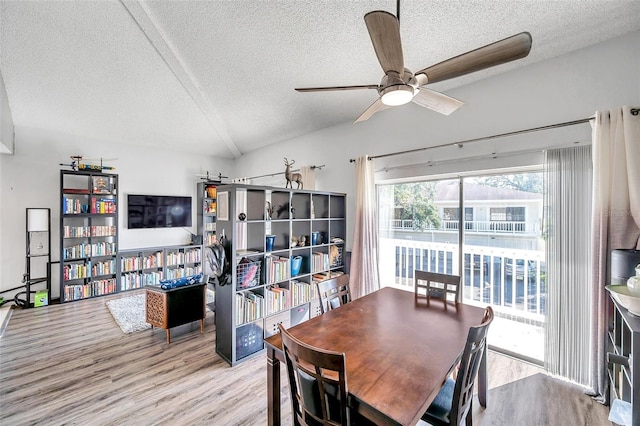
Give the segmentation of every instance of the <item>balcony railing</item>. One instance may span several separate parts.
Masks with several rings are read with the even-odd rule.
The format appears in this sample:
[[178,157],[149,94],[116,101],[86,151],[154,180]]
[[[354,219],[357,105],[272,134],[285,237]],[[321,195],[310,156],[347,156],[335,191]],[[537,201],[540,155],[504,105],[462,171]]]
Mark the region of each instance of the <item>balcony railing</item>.
[[463,288],[463,302],[485,306],[489,303],[502,313],[533,321],[544,321],[546,301],[546,269],[544,259],[544,252],[466,245],[463,251],[463,268],[459,266],[458,244],[380,238],[380,272],[383,282],[388,283],[393,282],[393,286],[412,290],[414,285],[414,269],[451,274],[457,274],[462,270]]
[[[464,226],[466,231],[482,233],[505,234],[539,234],[540,228],[538,222],[510,221],[465,221]],[[441,220],[441,225],[437,227],[429,225],[423,229],[426,231],[458,231],[459,223],[457,220]],[[406,220],[392,219],[390,225],[390,229],[395,230],[414,230],[414,220]]]

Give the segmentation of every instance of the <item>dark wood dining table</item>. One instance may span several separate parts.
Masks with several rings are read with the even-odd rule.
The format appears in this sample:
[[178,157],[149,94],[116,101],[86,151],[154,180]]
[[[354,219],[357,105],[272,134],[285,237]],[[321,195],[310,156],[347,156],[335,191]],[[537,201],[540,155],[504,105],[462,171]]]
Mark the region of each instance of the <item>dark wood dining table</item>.
[[[345,353],[348,389],[351,407],[378,425],[415,425],[437,394],[443,382],[451,372],[464,349],[469,327],[480,324],[485,310],[471,305],[445,303],[440,300],[431,300],[428,304],[425,297],[416,298],[413,292],[386,287],[291,328],[290,332],[304,342],[317,347]],[[281,420],[280,379],[280,362],[284,363],[281,336],[277,334],[265,339],[267,351],[268,425],[279,425]],[[486,407],[487,375],[486,346],[478,378],[478,395],[481,405]]]

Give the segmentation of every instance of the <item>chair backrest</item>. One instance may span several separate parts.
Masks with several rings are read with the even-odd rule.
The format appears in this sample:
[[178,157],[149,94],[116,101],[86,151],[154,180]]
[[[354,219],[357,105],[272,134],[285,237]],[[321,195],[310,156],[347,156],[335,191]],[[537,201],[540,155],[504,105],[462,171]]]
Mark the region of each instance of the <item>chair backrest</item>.
[[279,324],[287,368],[294,420],[294,425],[350,425],[350,415],[347,402],[348,391],[346,373],[346,358],[344,353],[323,350],[306,344],[290,334],[283,326]]
[[488,329],[494,317],[494,311],[489,305],[485,310],[485,312],[482,323],[478,326],[472,327],[469,330],[465,347],[460,363],[459,369],[455,384],[451,410],[450,415],[450,424],[458,425],[462,423],[471,410],[474,384],[485,348]]
[[317,288],[320,299],[320,306],[323,314],[329,310],[331,310],[351,301],[351,298],[348,274],[343,274],[336,277],[323,281],[317,282]]
[[460,276],[418,270],[414,270],[414,277],[415,286],[414,290],[416,296],[425,296],[429,299],[433,297],[447,301],[447,295],[452,294],[456,305],[458,302],[460,283]]

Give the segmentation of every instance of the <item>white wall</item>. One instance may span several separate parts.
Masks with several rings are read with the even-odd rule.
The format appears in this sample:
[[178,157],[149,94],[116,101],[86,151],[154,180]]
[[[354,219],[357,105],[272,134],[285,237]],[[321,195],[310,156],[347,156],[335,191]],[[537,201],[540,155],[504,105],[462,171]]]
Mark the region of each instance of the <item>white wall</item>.
[[5,154],[9,154],[13,153],[14,145],[14,128],[11,111],[2,75],[0,73],[0,153]]
[[[115,159],[104,164],[117,167],[113,172],[119,174],[119,249],[184,244],[190,239],[190,232],[195,232],[196,216],[196,185],[200,178],[196,175],[208,172],[216,176],[219,171],[228,175],[230,168],[227,161],[218,161],[209,156],[177,152],[159,151],[153,148],[128,145],[110,141],[103,141],[104,150],[88,152],[83,147],[86,138],[75,135],[64,135],[36,129],[16,127],[15,155],[0,155],[0,236],[0,290],[18,286],[24,273],[25,251],[25,207],[50,207],[52,216],[52,260],[59,260],[60,169],[66,168],[59,163],[70,163],[70,155],[81,154],[88,158],[102,158]],[[126,197],[127,193],[165,195],[194,196],[192,228],[155,229],[127,230]],[[56,267],[53,274],[54,295],[58,294],[59,281]],[[97,161],[86,161],[93,164]]]
[[[348,247],[352,244],[354,203],[354,168],[349,159],[364,155],[375,155],[442,144],[586,118],[596,111],[626,105],[640,105],[640,31],[543,62],[448,91],[450,95],[464,101],[465,105],[448,117],[421,108],[412,104],[384,111],[363,123],[341,125],[281,143],[243,156],[236,161],[236,176],[258,175],[283,169],[283,156],[296,160],[296,166],[319,164],[328,166],[317,174],[317,189],[348,193]],[[415,154],[376,159],[376,177],[379,181],[420,176],[454,173],[471,170],[487,170],[542,163],[542,153],[513,154],[541,148],[578,143],[591,143],[591,130],[588,123],[574,126],[469,144],[460,149],[455,147],[439,148]],[[450,161],[458,158],[491,156],[497,152],[499,158],[468,161]],[[415,165],[427,162],[445,161],[439,165]],[[383,171],[385,167],[404,167]]]

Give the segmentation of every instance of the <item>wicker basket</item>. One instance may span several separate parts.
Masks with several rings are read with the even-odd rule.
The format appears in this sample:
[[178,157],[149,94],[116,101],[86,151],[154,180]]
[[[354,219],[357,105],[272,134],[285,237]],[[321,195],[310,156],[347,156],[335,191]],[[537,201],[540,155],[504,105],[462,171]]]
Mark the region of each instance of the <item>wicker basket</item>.
[[236,278],[237,276],[236,285],[236,289],[239,290],[250,288],[257,286],[260,282],[261,262],[259,261],[250,261],[246,262],[238,263],[236,270]]

